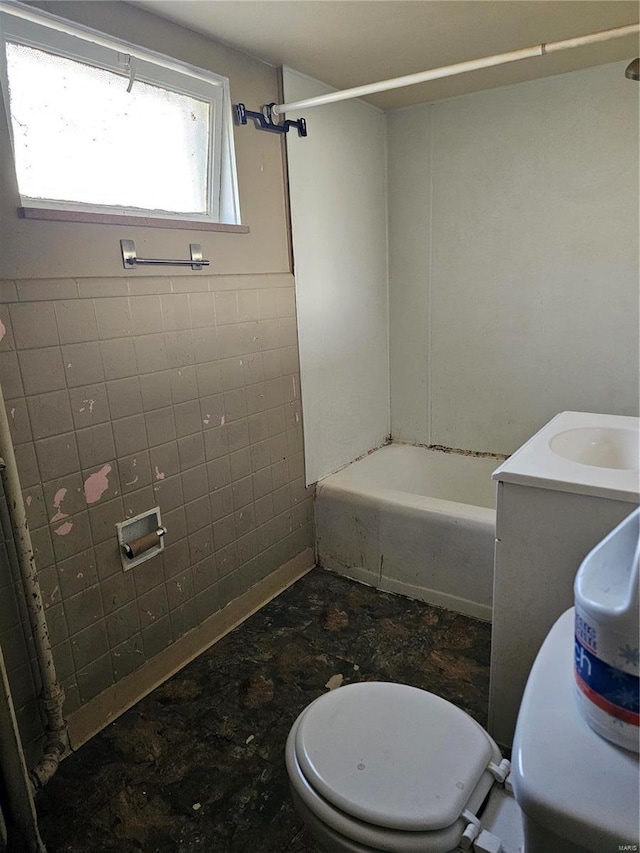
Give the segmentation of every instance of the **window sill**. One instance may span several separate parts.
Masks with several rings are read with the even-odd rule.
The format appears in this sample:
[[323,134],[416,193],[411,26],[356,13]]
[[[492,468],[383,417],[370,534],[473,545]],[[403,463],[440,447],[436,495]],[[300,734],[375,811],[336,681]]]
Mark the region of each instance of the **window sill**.
[[249,227],[245,225],[239,225],[179,219],[146,217],[142,216],[95,213],[80,211],[71,211],[32,207],[17,207],[19,218],[68,222],[88,223],[106,225],[123,225],[181,230],[238,233],[249,233]]

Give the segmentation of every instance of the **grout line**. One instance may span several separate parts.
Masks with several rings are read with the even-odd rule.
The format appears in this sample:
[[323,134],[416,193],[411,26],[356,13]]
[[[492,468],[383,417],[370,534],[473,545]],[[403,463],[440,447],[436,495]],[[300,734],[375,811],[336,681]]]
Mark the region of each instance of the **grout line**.
[[432,385],[433,375],[432,364],[433,346],[432,342],[433,334],[433,323],[432,319],[433,309],[432,301],[433,281],[433,199],[433,108],[431,106],[429,112],[429,210],[428,243],[429,258],[428,262],[427,303],[428,316],[427,321],[427,398],[426,402],[427,408],[427,442],[432,443],[433,427],[432,404]]

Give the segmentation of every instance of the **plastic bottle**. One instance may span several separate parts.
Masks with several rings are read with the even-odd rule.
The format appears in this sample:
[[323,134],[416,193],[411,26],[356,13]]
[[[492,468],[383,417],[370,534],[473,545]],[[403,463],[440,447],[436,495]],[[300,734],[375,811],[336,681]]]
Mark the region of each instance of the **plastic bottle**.
[[585,720],[599,735],[628,750],[639,752],[639,634],[640,508],[638,508],[601,541],[586,557],[579,568],[574,584],[575,604],[575,648],[574,669],[578,707]]

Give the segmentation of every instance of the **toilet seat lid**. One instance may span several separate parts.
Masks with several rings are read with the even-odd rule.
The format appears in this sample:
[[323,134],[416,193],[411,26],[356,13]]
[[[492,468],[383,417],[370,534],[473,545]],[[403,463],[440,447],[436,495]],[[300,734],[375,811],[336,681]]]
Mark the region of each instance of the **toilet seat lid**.
[[458,819],[490,762],[499,759],[499,751],[487,733],[467,714],[447,701],[420,689],[398,684],[370,682],[345,686],[319,697],[301,716],[295,738],[295,752],[301,771],[312,788],[334,806],[351,816],[378,826],[401,830],[426,831],[448,828]]

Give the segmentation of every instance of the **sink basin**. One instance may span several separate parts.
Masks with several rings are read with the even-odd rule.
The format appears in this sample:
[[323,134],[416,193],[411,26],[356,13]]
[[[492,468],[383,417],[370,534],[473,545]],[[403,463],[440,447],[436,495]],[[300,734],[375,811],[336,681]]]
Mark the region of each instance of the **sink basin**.
[[494,480],[581,495],[637,503],[640,496],[640,417],[599,413],[566,411],[558,414],[526,442],[492,474]]
[[638,470],[640,460],[640,435],[636,430],[616,427],[583,427],[561,431],[551,438],[549,445],[554,453],[568,460],[595,467],[613,469]]

